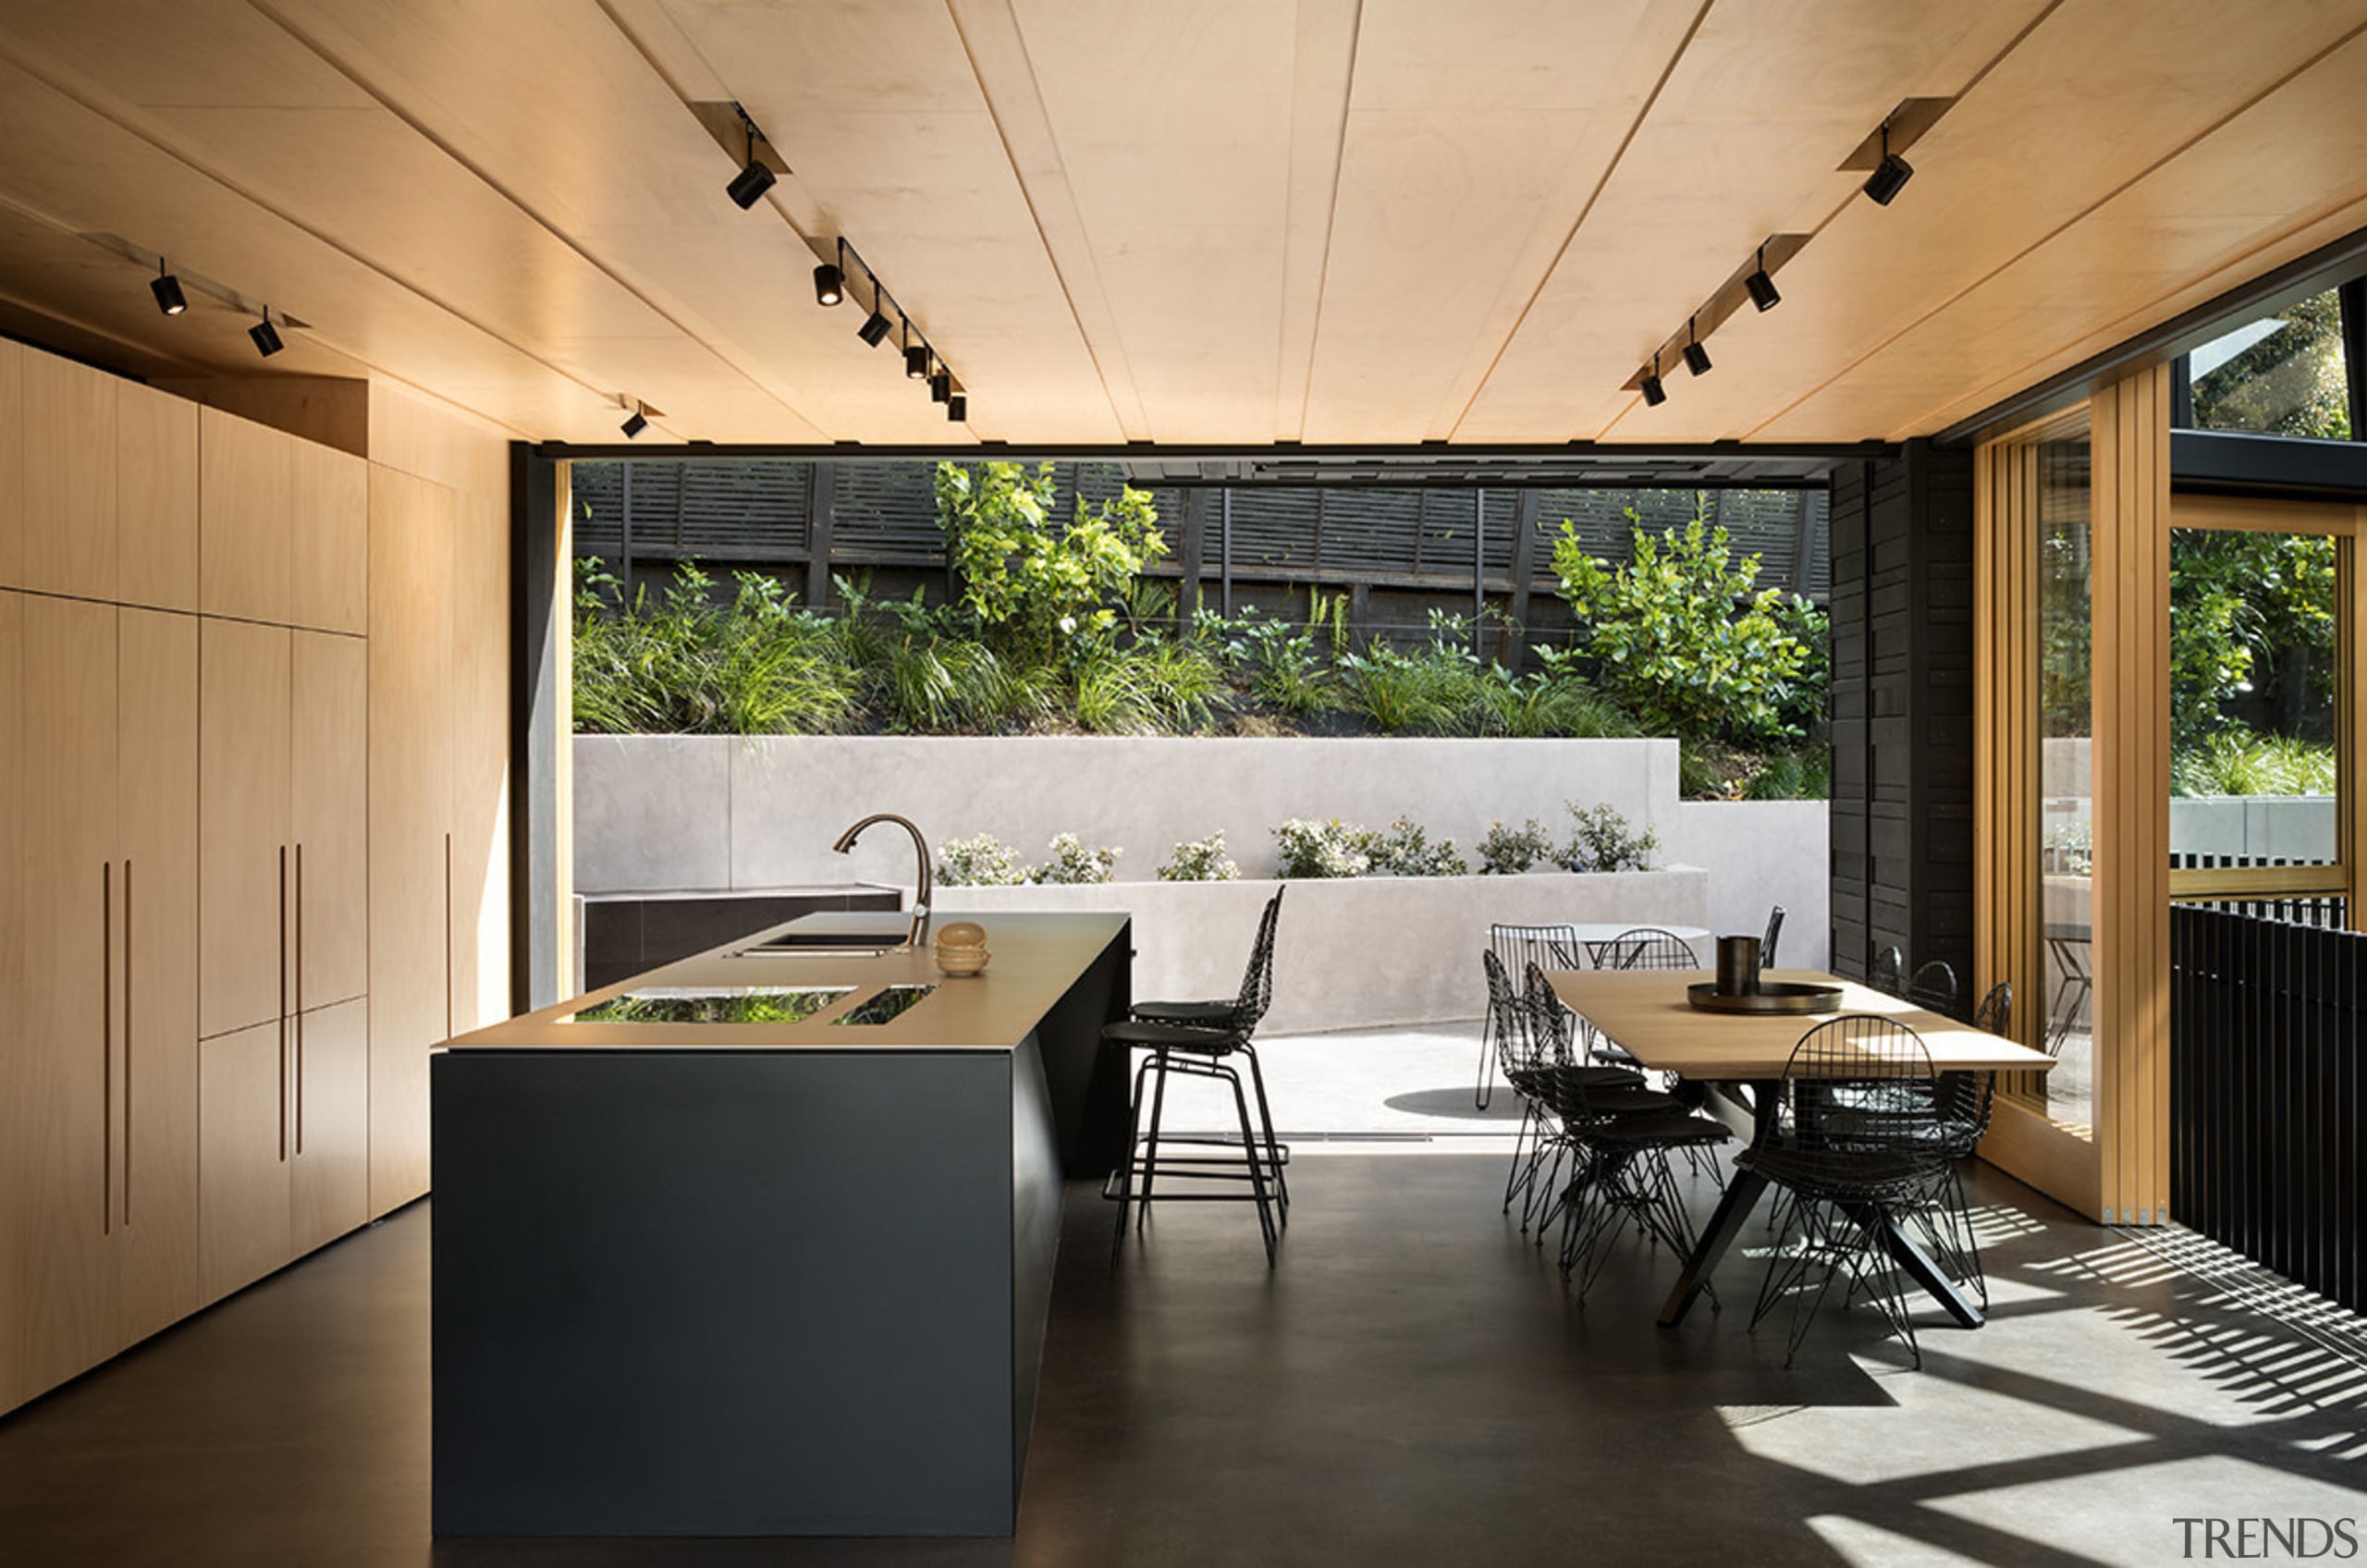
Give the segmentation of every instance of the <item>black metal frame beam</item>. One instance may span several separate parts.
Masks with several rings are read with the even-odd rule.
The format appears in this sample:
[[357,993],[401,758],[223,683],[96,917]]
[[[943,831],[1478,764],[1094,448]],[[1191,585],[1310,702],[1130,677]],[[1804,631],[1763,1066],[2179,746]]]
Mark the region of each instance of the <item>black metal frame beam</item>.
[[2171,477],[2174,489],[2184,492],[2367,501],[2367,443],[2318,440],[2249,433],[2180,429],[2171,432]]

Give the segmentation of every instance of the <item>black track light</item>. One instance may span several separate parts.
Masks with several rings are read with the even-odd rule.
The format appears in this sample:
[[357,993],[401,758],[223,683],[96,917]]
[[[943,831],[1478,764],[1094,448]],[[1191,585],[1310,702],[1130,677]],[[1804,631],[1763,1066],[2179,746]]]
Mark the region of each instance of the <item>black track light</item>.
[[753,122],[742,109],[740,117],[746,132],[746,153],[742,167],[727,185],[727,191],[732,201],[742,210],[748,210],[772,188],[777,178],[772,170],[757,158],[754,149],[758,134]]
[[1713,366],[1705,347],[1699,340],[1693,321],[1688,321],[1688,341],[1682,352],[1683,361],[1691,374],[1698,377],[1709,372]]
[[776,176],[770,168],[752,155],[742,168],[728,184],[727,191],[732,201],[742,210],[751,209],[776,183]]
[[905,373],[909,378],[919,380],[926,379],[931,372],[932,354],[925,344],[907,346],[904,351]]
[[842,301],[844,297],[844,279],[840,269],[835,264],[825,263],[816,266],[813,274],[815,291],[817,303],[826,307],[835,307]]
[[279,352],[285,346],[281,337],[270,320],[268,308],[265,307],[261,320],[248,330],[250,337],[261,356],[267,358]]
[[641,407],[637,403],[632,411],[620,426],[621,432],[628,439],[635,438],[648,427],[648,421]]
[[858,336],[867,346],[877,348],[891,331],[891,325],[889,317],[875,308],[858,330]]
[[1889,123],[1886,119],[1882,128],[1882,160],[1862,185],[1864,193],[1877,204],[1888,206],[1913,175],[1913,168],[1904,158],[1889,150],[1887,141]]
[[1655,354],[1650,372],[1642,377],[1638,386],[1647,406],[1656,407],[1667,401],[1667,395],[1660,374],[1658,358]]
[[952,393],[946,401],[948,422],[959,423],[966,422],[966,395],[960,393]]
[[951,383],[950,374],[942,370],[938,370],[929,377],[929,388],[932,401],[939,403],[947,402],[951,395]]
[[1745,278],[1746,291],[1758,311],[1764,312],[1781,302],[1781,295],[1764,265],[1764,246],[1759,250],[1756,269]]
[[162,313],[168,317],[183,313],[187,308],[186,298],[177,277],[167,271],[165,262],[159,258],[159,276],[151,281],[150,287]]

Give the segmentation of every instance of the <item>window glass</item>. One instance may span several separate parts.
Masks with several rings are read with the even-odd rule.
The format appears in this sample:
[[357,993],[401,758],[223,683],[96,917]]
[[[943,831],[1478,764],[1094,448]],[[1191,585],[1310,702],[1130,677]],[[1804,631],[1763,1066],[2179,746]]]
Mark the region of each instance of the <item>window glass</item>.
[[2094,903],[2091,773],[2091,551],[2088,442],[2084,437],[2039,447],[2040,593],[2041,877],[2042,1044],[2059,1065],[2030,1082],[2053,1120],[2082,1127],[2089,1122],[2092,1072],[2091,961]]
[[2332,290],[2300,302],[2275,315],[2244,324],[2190,352],[2187,360],[2195,428],[2345,440],[2351,436],[2338,296]]

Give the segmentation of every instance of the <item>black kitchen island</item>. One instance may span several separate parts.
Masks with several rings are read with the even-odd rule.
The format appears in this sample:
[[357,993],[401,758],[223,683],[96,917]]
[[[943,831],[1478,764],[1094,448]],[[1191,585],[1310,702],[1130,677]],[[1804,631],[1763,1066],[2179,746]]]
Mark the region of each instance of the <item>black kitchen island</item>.
[[1106,1172],[1125,1137],[1125,1062],[1102,1053],[1098,1034],[1129,1004],[1130,926],[1122,914],[1009,914],[983,917],[994,959],[975,978],[940,976],[927,953],[743,954],[755,937],[453,1041],[434,1060],[434,1522],[438,1536],[1009,1535],[1015,1517],[1055,1259],[1062,1176]]

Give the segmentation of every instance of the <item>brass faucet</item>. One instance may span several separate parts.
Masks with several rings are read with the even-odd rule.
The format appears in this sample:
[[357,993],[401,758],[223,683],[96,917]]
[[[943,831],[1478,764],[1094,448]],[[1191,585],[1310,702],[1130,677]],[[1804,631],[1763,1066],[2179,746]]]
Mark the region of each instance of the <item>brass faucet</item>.
[[925,837],[915,824],[901,815],[879,812],[865,817],[844,830],[833,846],[835,851],[843,854],[849,852],[862,833],[872,825],[884,822],[893,823],[904,828],[913,839],[917,860],[916,893],[907,937],[900,950],[912,950],[919,947],[929,917],[932,894],[931,854]]

